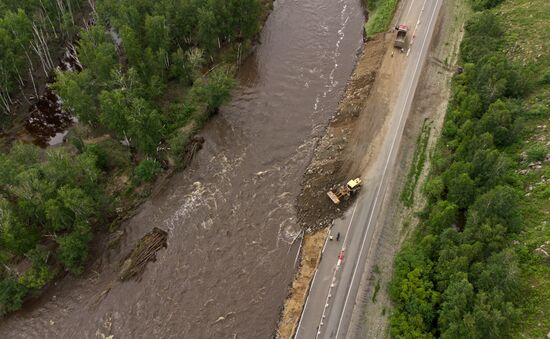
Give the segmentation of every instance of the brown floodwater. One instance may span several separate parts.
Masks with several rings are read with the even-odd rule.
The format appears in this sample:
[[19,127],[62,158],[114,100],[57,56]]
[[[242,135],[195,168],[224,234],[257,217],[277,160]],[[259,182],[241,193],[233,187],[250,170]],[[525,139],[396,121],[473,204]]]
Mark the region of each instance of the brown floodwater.
[[[173,176],[141,207],[139,213],[123,225],[124,234],[118,246],[101,254],[83,277],[65,277],[38,299],[0,323],[0,338],[115,338],[268,338],[273,335],[282,305],[293,276],[298,242],[292,243],[299,232],[294,204],[299,191],[302,175],[311,157],[315,143],[335,110],[361,45],[363,16],[359,0],[278,0],[264,28],[256,53],[246,61],[238,74],[242,85],[234,92],[234,100],[209,122],[200,134],[205,138],[204,146],[186,170]],[[142,236],[151,231],[155,226],[168,232],[168,247],[159,251],[155,262],[150,262],[140,279],[120,283],[117,279],[120,262]]]

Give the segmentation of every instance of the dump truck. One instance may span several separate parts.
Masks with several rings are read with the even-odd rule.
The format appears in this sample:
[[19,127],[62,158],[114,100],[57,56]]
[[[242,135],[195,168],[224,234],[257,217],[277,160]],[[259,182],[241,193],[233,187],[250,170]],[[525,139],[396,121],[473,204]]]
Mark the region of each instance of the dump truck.
[[393,46],[402,50],[405,48],[407,32],[408,32],[408,26],[404,25],[400,25],[396,27],[396,38]]
[[360,178],[354,178],[356,179],[349,180],[346,185],[341,185],[337,187],[333,190],[330,190],[327,194],[332,201],[336,205],[340,204],[342,200],[347,198],[354,193],[360,189],[362,182]]

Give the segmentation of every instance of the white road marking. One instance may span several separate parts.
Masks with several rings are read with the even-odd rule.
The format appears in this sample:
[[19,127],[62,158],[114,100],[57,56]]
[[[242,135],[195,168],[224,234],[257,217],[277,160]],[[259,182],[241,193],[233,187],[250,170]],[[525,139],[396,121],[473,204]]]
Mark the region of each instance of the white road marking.
[[[300,327],[303,317],[303,316],[305,313],[309,299],[309,292],[305,302],[304,307],[302,311],[298,325],[296,329],[296,333],[294,337],[297,337]],[[313,288],[315,281],[317,275],[318,269],[316,269],[313,277],[311,285],[309,290],[313,289]],[[325,243],[323,247],[323,249],[321,255],[323,254],[328,241],[328,235],[326,239],[325,238]]]
[[[386,162],[383,172],[382,180],[380,182],[369,220],[361,248],[358,257],[360,258],[364,249],[365,242],[371,225],[374,212],[376,208],[382,184],[384,180],[387,170],[395,145],[399,133],[396,133],[392,142],[389,155]],[[340,331],[342,322],[350,294],[350,289],[347,290],[344,305],[339,321],[335,338],[338,338]],[[422,44],[421,51],[423,50],[427,41],[427,37],[440,1],[441,0],[437,0],[431,16],[427,31]],[[411,80],[411,84],[408,89],[406,97],[409,98],[414,82],[414,78],[418,70],[418,66],[423,59],[421,54],[415,66],[415,69]],[[406,99],[403,107],[398,126],[398,130],[401,125],[407,104],[408,99]],[[350,288],[352,287],[356,276],[359,262],[359,259],[355,266],[352,277]]]
[[350,221],[346,230],[346,233],[343,240],[343,244],[341,250],[341,251],[345,251],[346,241],[348,237],[349,231],[351,227],[352,222],[354,218],[355,213],[357,208],[358,203],[356,202],[354,207]]
[[407,56],[409,56],[413,44],[416,37],[416,32],[418,28],[421,23],[421,21],[420,19],[424,11],[427,0],[425,0],[422,6],[417,22],[410,41],[409,46],[407,53]]
[[[332,289],[336,280],[336,275],[338,271],[338,269],[340,265],[340,258],[339,258],[332,277],[331,283],[329,286],[329,288],[323,311],[321,316],[321,320],[318,327],[320,330],[320,328],[323,324],[323,320],[325,317],[326,307],[327,309],[329,299],[330,299]],[[339,257],[345,250],[346,242],[351,226],[358,204],[356,201],[346,232],[346,233],[343,240],[343,244],[341,249],[339,252]],[[317,339],[321,332],[319,329],[316,335],[316,339]]]
[[406,18],[407,17],[408,17],[412,8],[413,4],[414,4],[414,0],[412,1],[411,2],[411,3],[407,12]]

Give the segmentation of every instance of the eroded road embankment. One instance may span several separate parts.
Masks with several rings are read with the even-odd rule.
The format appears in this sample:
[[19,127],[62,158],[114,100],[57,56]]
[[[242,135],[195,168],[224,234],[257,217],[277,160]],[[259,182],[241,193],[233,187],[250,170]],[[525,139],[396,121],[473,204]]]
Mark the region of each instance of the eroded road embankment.
[[368,114],[364,109],[391,39],[383,34],[380,34],[365,43],[335,114],[331,119],[325,134],[318,143],[312,159],[306,171],[301,192],[297,200],[297,206],[299,222],[307,231],[302,243],[300,269],[295,278],[286,301],[279,325],[278,334],[280,338],[291,338],[294,333],[306,299],[309,287],[315,273],[328,232],[322,228],[328,226],[336,218],[342,215],[352,201],[344,201],[337,208],[325,194],[335,184],[344,182],[349,178],[361,176],[357,166],[361,166],[365,153],[350,150],[350,139],[357,133],[364,133],[363,139],[368,145],[384,121],[385,115]]
[[[325,193],[332,185],[360,175],[364,181],[364,187],[354,207],[341,219],[335,220],[332,232],[341,234],[344,240],[328,242],[318,269],[308,269],[315,273],[298,331],[298,338],[346,336],[354,309],[359,281],[365,266],[365,261],[372,244],[377,244],[378,218],[383,212],[386,193],[395,180],[393,169],[402,162],[397,156],[410,107],[426,56],[440,2],[429,3],[425,2],[403,1],[393,21],[407,24],[418,33],[417,45],[413,46],[411,37],[409,49],[405,54],[393,51],[394,33],[380,34],[376,40],[380,45],[365,46],[365,52],[378,53],[377,64],[372,57],[363,68],[372,67],[372,81],[350,82],[348,92],[365,92],[361,99],[355,99],[354,95],[345,95],[340,112],[332,121],[328,132],[319,146],[314,160],[308,169],[305,186],[299,200],[300,217],[319,228],[328,224],[345,210],[345,204],[339,210],[332,206]],[[361,59],[352,79],[361,79],[361,74]],[[306,241],[303,247],[317,249],[321,246],[312,246]],[[318,258],[318,253],[307,253],[307,258]],[[281,326],[289,323],[284,316]],[[354,85],[363,86],[354,90]],[[309,286],[303,282],[299,286]],[[371,253],[370,258],[377,254]]]
[[[371,144],[386,118],[386,114],[377,114],[367,109],[366,105],[385,54],[392,41],[389,35],[379,34],[367,41],[364,46],[337,110],[330,122],[325,134],[320,140],[304,177],[303,188],[297,200],[298,217],[303,226],[312,230],[317,230],[329,225],[335,218],[341,216],[351,203],[351,200],[344,200],[337,208],[325,194],[336,184],[340,184],[350,179],[360,176],[364,168],[364,160]],[[357,139],[357,133],[362,136]],[[361,140],[358,146],[356,140]]]
[[[356,53],[361,44],[362,11],[358,0],[305,0],[301,1],[279,0],[265,26],[257,52],[245,63],[239,74],[242,84],[235,94],[235,100],[208,124],[201,134],[205,139],[204,146],[185,172],[173,176],[141,208],[140,212],[122,227],[124,233],[117,247],[102,254],[81,278],[64,278],[37,300],[0,323],[0,338],[84,337],[145,338],[161,337],[166,338],[268,338],[273,333],[282,303],[293,276],[297,245],[293,241],[300,231],[294,206],[304,171],[311,157],[314,145],[324,130],[328,119],[335,111],[347,79],[351,73]],[[158,252],[157,261],[148,265],[139,281],[118,282],[119,264],[142,236],[150,232],[155,226],[168,232],[167,248]]]

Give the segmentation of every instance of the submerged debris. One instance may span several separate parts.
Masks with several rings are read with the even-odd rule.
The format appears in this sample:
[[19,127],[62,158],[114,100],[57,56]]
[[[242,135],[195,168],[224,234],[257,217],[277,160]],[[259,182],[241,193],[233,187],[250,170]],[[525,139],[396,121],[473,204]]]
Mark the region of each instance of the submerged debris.
[[182,163],[185,168],[191,161],[197,152],[201,149],[204,142],[204,138],[199,136],[194,136],[191,140],[185,149]]
[[139,240],[132,252],[128,256],[121,265],[121,269],[119,275],[120,280],[125,281],[143,272],[148,262],[156,260],[156,253],[162,248],[167,248],[167,232],[156,227],[154,227],[152,231]]

